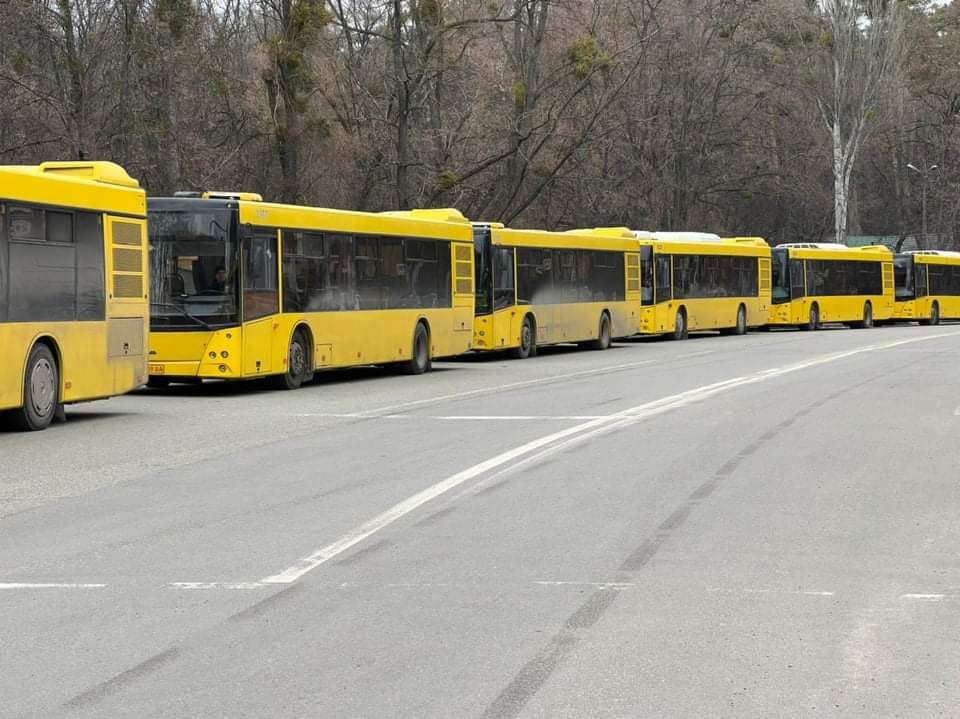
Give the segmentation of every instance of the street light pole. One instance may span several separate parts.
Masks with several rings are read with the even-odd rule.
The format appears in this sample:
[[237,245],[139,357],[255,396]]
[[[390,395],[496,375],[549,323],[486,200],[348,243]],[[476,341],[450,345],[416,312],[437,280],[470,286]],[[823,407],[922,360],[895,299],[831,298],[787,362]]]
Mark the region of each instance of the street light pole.
[[912,164],[907,163],[907,167],[921,175],[922,180],[921,203],[922,218],[921,237],[921,249],[927,249],[927,185],[929,173],[938,168],[936,164],[932,165],[926,170],[921,170]]

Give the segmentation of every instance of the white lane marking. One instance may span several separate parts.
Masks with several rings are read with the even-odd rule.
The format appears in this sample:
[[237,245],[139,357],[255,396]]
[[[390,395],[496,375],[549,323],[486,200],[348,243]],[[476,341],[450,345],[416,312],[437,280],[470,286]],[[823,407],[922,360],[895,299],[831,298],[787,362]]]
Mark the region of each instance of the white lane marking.
[[901,595],[900,599],[926,601],[941,601],[946,598],[946,594],[929,594],[909,593]]
[[588,587],[604,589],[609,588],[623,588],[637,586],[637,583],[631,582],[598,582],[576,581],[535,581],[534,584],[542,586],[565,586]]
[[[611,415],[487,415],[480,416],[470,415],[439,415],[391,414],[378,416],[377,419],[400,420],[412,419],[446,421],[542,421],[590,420],[610,417]],[[298,417],[319,417],[343,419],[353,419],[367,417],[360,413],[347,414],[313,413],[303,413],[294,415]]]
[[194,590],[226,589],[239,590],[247,590],[261,588],[267,586],[262,583],[258,582],[176,582],[165,585],[171,588]]
[[831,591],[817,591],[795,590],[782,590],[759,588],[745,588],[741,590],[746,593],[759,594],[767,594],[772,593],[811,596],[819,596],[830,597],[835,596],[835,592]]
[[954,416],[960,416],[960,407],[957,407],[954,412]]
[[0,590],[29,589],[85,589],[104,588],[109,585],[101,583],[0,583]]
[[[865,353],[925,341],[960,335],[959,331],[865,346],[856,349],[833,353],[797,363],[715,383],[650,402],[607,417],[593,420],[552,433],[502,453],[455,474],[417,493],[359,525],[335,541],[320,548],[278,573],[264,578],[261,582],[281,584],[291,583],[427,503],[468,481],[562,440],[575,437],[578,442],[585,438],[575,436],[610,431],[615,426],[626,426],[651,416],[689,405],[734,388],[759,383],[769,379]],[[549,452],[539,452],[538,458]]]

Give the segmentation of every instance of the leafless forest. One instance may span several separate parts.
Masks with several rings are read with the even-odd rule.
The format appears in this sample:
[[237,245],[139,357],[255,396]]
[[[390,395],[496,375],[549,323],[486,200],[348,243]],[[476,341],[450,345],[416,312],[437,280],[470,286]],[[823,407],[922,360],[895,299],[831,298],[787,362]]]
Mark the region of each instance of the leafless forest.
[[124,165],[153,195],[198,188],[259,190],[268,199],[372,210],[453,205],[473,218],[552,228],[605,225],[763,235],[773,242],[832,239],[836,233],[913,236],[933,247],[956,248],[960,207],[960,5],[899,0],[0,0],[0,164],[71,158],[109,159]]

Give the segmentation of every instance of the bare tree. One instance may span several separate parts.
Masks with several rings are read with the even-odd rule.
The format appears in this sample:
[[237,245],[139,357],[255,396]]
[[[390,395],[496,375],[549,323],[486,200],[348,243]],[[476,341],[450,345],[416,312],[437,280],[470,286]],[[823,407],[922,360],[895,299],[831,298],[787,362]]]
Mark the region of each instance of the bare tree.
[[821,86],[817,98],[818,109],[831,137],[836,242],[845,243],[847,235],[851,177],[859,151],[868,133],[870,124],[880,110],[885,87],[895,79],[903,54],[903,10],[897,0],[816,0],[815,7],[821,21],[821,44],[824,50],[818,55],[825,66],[823,76],[826,81]]

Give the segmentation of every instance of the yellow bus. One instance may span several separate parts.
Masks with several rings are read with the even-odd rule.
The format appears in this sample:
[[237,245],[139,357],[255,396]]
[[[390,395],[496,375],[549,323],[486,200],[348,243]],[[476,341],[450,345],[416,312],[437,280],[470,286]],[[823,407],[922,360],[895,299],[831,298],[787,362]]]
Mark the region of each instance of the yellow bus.
[[924,325],[938,325],[942,319],[960,319],[960,253],[944,251],[919,251],[896,255],[894,260],[895,282],[895,300],[894,320],[915,320]]
[[143,384],[147,378],[146,212],[144,190],[119,166],[105,162],[52,162],[34,166],[0,166],[0,410],[7,410],[14,423],[22,429],[37,430],[47,427],[64,405],[122,394]]
[[[685,339],[691,331],[719,330],[722,334],[745,334],[749,328],[764,325],[769,315],[770,299],[770,247],[761,238],[723,238],[708,233],[635,231],[631,233],[638,241],[641,261],[640,334],[667,334],[676,339]],[[595,233],[620,232],[619,228],[598,228]]]
[[832,243],[793,243],[773,247],[773,305],[770,315],[770,325],[790,325],[809,330],[819,329],[826,322],[844,323],[852,327],[870,328],[877,321],[889,320],[894,315],[894,276],[892,252],[886,246],[870,246],[854,248]]
[[294,389],[312,378],[316,370],[362,365],[396,363],[415,375],[430,369],[433,357],[456,355],[471,349],[474,298],[471,225],[455,210],[428,210],[379,214],[272,204],[251,193],[207,193],[148,199],[152,274],[151,284],[150,386],[210,378],[234,380],[268,377],[280,388]]
[[636,333],[639,301],[639,253],[635,238],[627,231],[599,236],[590,231],[555,232],[508,229],[502,225],[475,223],[474,230],[476,293],[476,315],[474,325],[474,349],[478,351],[507,350],[512,357],[520,359],[535,355],[538,347],[563,343],[575,343],[596,349],[608,349],[613,338],[629,336]]

